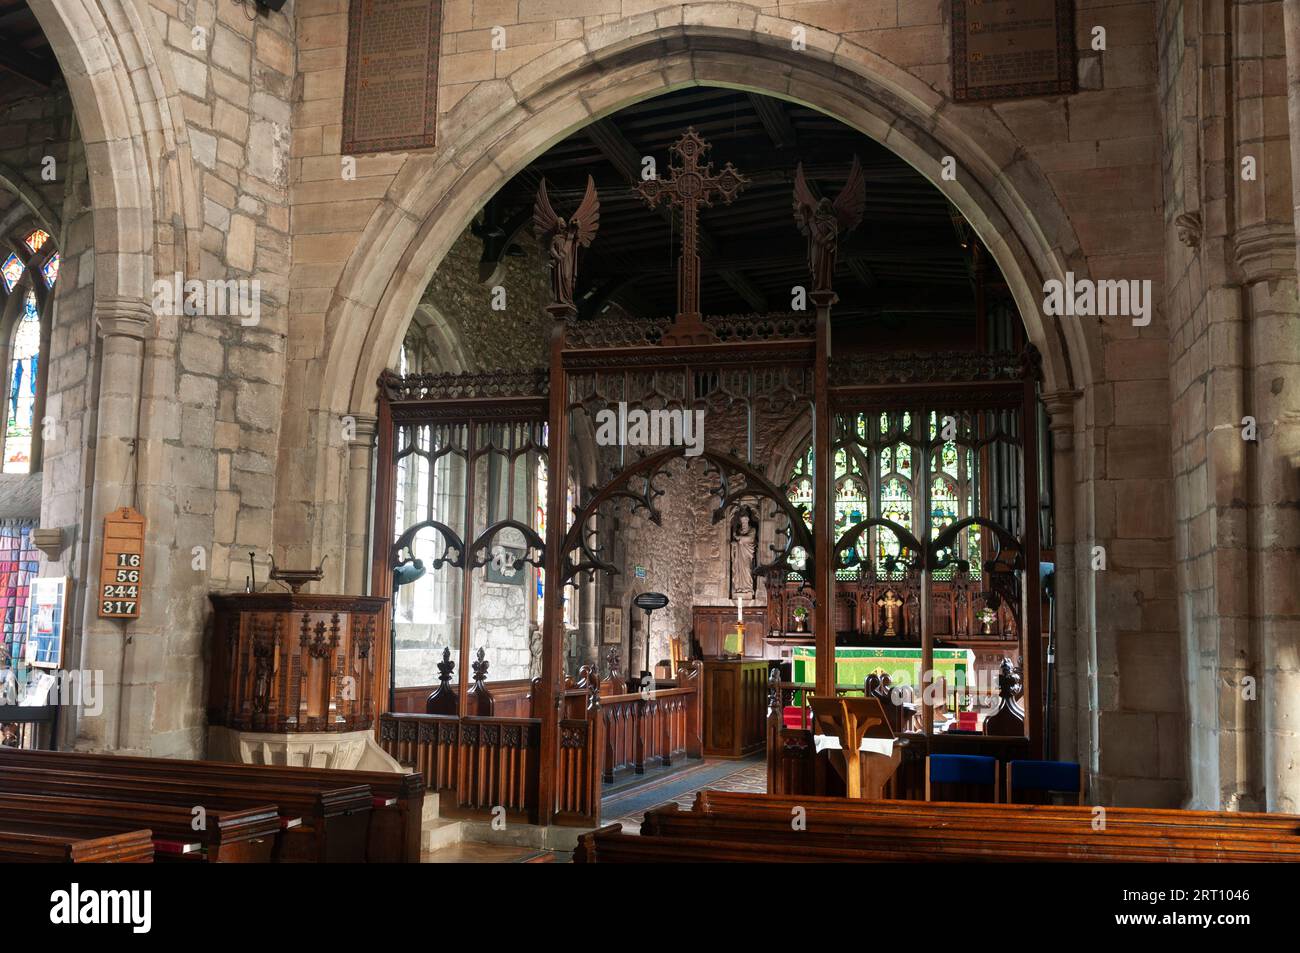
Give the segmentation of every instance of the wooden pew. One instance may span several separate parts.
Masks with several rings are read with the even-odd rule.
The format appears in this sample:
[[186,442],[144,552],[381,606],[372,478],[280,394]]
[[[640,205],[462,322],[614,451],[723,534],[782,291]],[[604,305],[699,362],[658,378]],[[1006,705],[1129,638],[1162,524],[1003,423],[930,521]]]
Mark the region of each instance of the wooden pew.
[[[682,811],[674,804],[647,813],[641,832],[649,843],[626,843],[636,839],[607,830],[589,839],[575,856],[576,861],[751,859],[750,845],[765,849],[780,858],[810,860],[1140,861],[1300,861],[1300,816],[1108,808],[1103,829],[1093,829],[1093,808],[1073,806],[962,804],[851,800],[842,798],[779,796],[701,791],[691,811]],[[802,809],[803,829],[792,829],[793,809]]]
[[11,830],[0,823],[0,863],[151,863],[154,858],[154,844],[149,830],[134,830],[93,837]]
[[89,770],[65,771],[0,763],[0,792],[65,797],[85,797],[204,808],[208,811],[237,810],[275,803],[281,815],[281,830],[272,857],[279,862],[363,862],[366,854],[366,840],[373,793],[367,785],[336,786],[310,785],[295,786],[273,781],[233,783],[217,780],[123,776]]
[[942,859],[994,861],[1066,861],[1183,862],[1210,861],[1264,862],[1300,861],[1300,839],[1286,840],[1251,831],[1228,834],[1187,827],[1148,828],[1137,824],[1097,831],[1075,820],[1036,820],[1032,823],[1009,817],[1000,826],[981,819],[936,818],[919,811],[914,815],[874,816],[866,812],[839,812],[806,805],[806,828],[793,829],[790,812],[695,813],[672,804],[647,813],[641,831],[648,836],[762,843],[780,851],[866,845],[875,858],[881,851],[914,860],[919,855]]
[[113,774],[137,777],[152,776],[215,780],[237,785],[247,780],[264,781],[271,779],[288,784],[304,784],[314,789],[365,784],[369,786],[373,796],[367,841],[366,861],[371,862],[419,862],[424,792],[423,777],[417,773],[372,772],[273,765],[254,765],[225,762],[137,757],[79,752],[58,752],[0,749],[0,768],[9,764],[71,770],[83,768]]
[[[703,790],[697,793],[692,812],[719,813],[742,811],[768,811],[788,816],[793,807],[828,809],[885,816],[916,816],[920,807],[926,815],[944,818],[974,818],[985,824],[997,824],[1014,817],[1021,823],[1052,819],[1068,821],[1092,828],[1097,809],[1084,805],[1019,805],[964,802],[923,802],[890,800],[860,801],[850,805],[843,798],[785,795],[771,795]],[[1257,831],[1276,837],[1300,839],[1300,816],[1274,813],[1226,812],[1124,807],[1107,807],[1102,814],[1107,829],[1121,829],[1135,825],[1146,825],[1158,828],[1192,827],[1198,830]]]
[[0,827],[11,830],[29,830],[33,832],[71,833],[87,837],[99,837],[146,827],[152,832],[156,860],[187,860],[213,862],[269,862],[280,826],[279,812],[274,804],[242,810],[208,811],[203,830],[193,830],[193,809],[176,806],[76,797],[50,797],[28,794],[0,794]]

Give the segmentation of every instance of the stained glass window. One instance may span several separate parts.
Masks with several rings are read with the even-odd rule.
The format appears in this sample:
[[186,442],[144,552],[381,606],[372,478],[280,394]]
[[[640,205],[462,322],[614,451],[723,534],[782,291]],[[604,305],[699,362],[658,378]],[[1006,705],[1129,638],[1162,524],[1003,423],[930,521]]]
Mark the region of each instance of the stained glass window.
[[[881,491],[881,517],[898,524],[910,531],[913,524],[912,497],[910,486],[901,479],[894,477],[884,482]],[[903,555],[901,543],[893,533],[882,527],[877,532],[878,545],[877,546],[878,572],[883,573],[888,571],[887,559],[899,559]]]
[[0,646],[0,669],[14,668],[16,676],[24,667],[16,665],[23,657],[28,618],[29,584],[36,575],[38,567],[38,554],[32,542],[32,534],[36,527],[34,523],[15,521],[0,521]]
[[58,276],[60,261],[59,253],[55,252],[41,268],[42,276],[47,288],[53,288]]
[[36,396],[40,341],[40,322],[34,293],[29,290],[24,301],[23,311],[14,331],[8,380],[6,425],[4,445],[3,473],[30,473],[33,420]]
[[0,268],[0,276],[4,283],[6,291],[11,293],[21,278],[25,267],[23,263],[16,254],[11,253]]
[[[841,480],[837,488],[834,516],[834,538],[839,539],[853,527],[870,517],[869,492],[865,484],[852,478]],[[848,568],[856,564],[866,545],[866,540],[861,538],[856,548],[858,552],[845,552],[844,562]]]
[[[546,539],[546,506],[548,487],[547,460],[539,455],[537,462],[535,480],[534,529],[542,539]],[[538,568],[536,575],[536,618],[541,621],[544,602],[545,582],[543,569]]]
[[[958,500],[955,486],[952,481],[942,476],[938,476],[931,481],[930,504],[931,539],[935,539],[949,526],[956,522],[958,515]],[[948,552],[940,553],[940,562],[944,562],[952,555]]]
[[46,243],[50,239],[50,235],[45,231],[41,229],[36,229],[24,239],[26,246],[34,253],[39,251]]

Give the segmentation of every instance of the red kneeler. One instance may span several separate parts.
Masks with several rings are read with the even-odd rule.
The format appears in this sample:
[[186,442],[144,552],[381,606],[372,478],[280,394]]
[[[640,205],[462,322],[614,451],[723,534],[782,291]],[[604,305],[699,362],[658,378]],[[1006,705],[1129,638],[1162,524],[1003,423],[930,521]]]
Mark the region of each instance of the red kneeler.
[[783,709],[783,723],[785,728],[790,729],[800,729],[802,727],[802,707],[786,706]]

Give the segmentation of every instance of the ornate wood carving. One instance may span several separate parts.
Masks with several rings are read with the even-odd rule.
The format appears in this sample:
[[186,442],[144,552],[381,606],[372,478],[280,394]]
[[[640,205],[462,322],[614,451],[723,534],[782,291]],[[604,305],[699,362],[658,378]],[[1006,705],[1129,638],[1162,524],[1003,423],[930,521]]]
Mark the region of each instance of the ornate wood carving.
[[591,246],[599,227],[599,200],[594,180],[588,176],[586,193],[583,200],[571,218],[567,219],[557,214],[552,207],[547,192],[545,178],[541,181],[535,203],[533,217],[534,234],[549,254],[554,308],[574,311],[574,293],[577,277],[578,248]]
[[373,724],[375,693],[372,647],[386,611],[387,599],[380,597],[264,593],[210,595],[215,615],[209,666],[209,723],[246,731],[284,732],[349,731],[368,729]]
[[678,270],[678,306],[676,319],[664,339],[664,344],[688,344],[707,343],[714,335],[700,320],[699,208],[712,206],[715,194],[729,205],[749,181],[728,162],[719,173],[714,173],[712,163],[703,161],[712,147],[691,127],[670,149],[671,160],[667,179],[658,177],[639,183],[637,191],[652,209],[664,200],[682,209],[681,253]]
[[813,279],[812,291],[832,294],[839,238],[855,229],[863,218],[866,202],[865,179],[859,158],[855,155],[845,187],[833,202],[829,198],[816,196],[805,178],[802,163],[797,165],[794,188],[794,214],[801,231],[809,240],[809,264]]

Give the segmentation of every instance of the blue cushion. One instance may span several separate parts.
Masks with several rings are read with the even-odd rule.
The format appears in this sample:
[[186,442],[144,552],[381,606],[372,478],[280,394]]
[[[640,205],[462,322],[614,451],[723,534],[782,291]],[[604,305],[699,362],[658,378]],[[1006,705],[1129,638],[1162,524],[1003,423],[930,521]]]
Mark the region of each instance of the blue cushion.
[[1066,792],[1078,792],[1080,788],[1080,764],[1071,762],[1017,760],[1010,763],[1011,783],[1013,789],[1027,789]]
[[995,758],[984,756],[944,754],[930,756],[930,779],[932,783],[954,783],[995,784],[997,762]]

